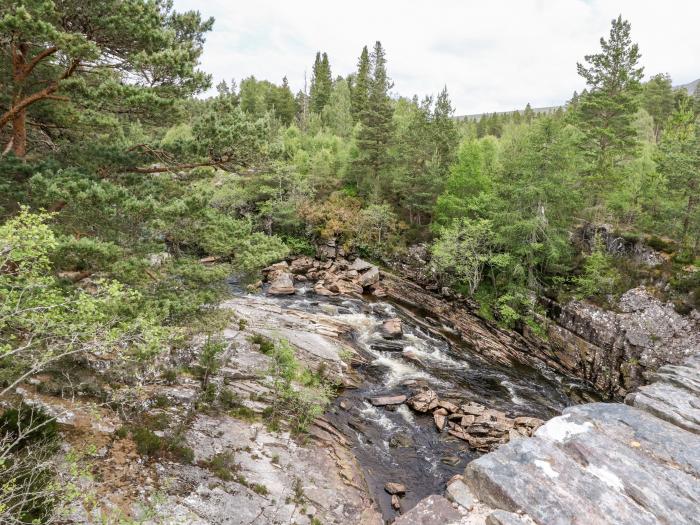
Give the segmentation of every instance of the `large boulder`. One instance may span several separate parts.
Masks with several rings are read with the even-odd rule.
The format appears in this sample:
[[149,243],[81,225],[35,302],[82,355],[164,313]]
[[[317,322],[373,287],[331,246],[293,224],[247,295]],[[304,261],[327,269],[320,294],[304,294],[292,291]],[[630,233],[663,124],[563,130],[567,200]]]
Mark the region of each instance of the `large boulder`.
[[295,293],[295,290],[292,275],[288,273],[284,272],[279,272],[276,276],[272,282],[268,290],[268,294],[273,295],[290,295]]
[[303,256],[293,260],[289,268],[292,273],[297,274],[304,274],[315,268],[316,263],[314,259],[307,256]]
[[343,279],[339,279],[334,282],[328,285],[328,289],[332,292],[343,294],[362,294],[363,290],[362,287],[356,284],[351,281]]
[[439,400],[437,394],[433,390],[427,389],[417,394],[407,401],[410,407],[419,412],[427,412],[437,407],[438,407]]
[[423,499],[414,507],[404,514],[396,518],[393,525],[428,525],[447,524],[460,521],[461,514],[455,510],[449,500],[439,495],[432,495]]
[[377,267],[371,267],[369,270],[360,275],[358,279],[358,283],[363,287],[368,287],[378,282],[380,277],[379,270]]
[[401,320],[398,318],[393,318],[385,321],[382,326],[381,331],[382,336],[387,339],[395,339],[399,338],[403,335],[402,324]]
[[374,397],[369,400],[375,406],[395,405],[404,403],[407,398],[405,395],[396,395],[392,396],[384,396]]
[[357,257],[349,267],[348,269],[356,271],[361,272],[368,270],[374,266],[372,264]]
[[331,259],[335,259],[337,253],[337,249],[335,240],[330,240],[323,244],[317,247],[317,254],[318,258],[322,260]]

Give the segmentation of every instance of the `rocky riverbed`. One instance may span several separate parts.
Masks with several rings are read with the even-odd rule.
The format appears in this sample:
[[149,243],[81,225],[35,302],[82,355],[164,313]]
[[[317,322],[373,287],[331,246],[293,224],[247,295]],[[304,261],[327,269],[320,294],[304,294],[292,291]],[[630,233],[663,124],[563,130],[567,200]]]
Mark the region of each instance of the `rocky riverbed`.
[[[200,380],[186,373],[168,381],[144,380],[138,388],[98,380],[107,368],[99,364],[94,386],[67,399],[63,391],[53,391],[51,374],[38,377],[16,391],[24,400],[57,415],[64,431],[66,459],[78,456],[90,475],[73,476],[74,463],[66,463],[66,475],[86,495],[69,510],[73,523],[115,522],[126,518],[144,523],[305,524],[418,525],[452,523],[466,525],[604,523],[633,523],[637,512],[646,517],[638,523],[693,523],[691,509],[698,501],[698,384],[698,364],[659,367],[655,383],[628,397],[631,407],[610,404],[574,405],[599,399],[593,388],[573,374],[578,369],[558,353],[480,320],[466,307],[391,275],[360,259],[336,258],[303,258],[274,265],[265,272],[266,282],[247,293],[234,283],[231,299],[220,306],[231,315],[231,324],[222,334],[225,345],[220,367],[210,379],[220,397],[226,391],[228,409],[214,409],[222,399],[206,401]],[[339,388],[329,409],[312,423],[304,437],[293,436],[286,427],[270,428],[266,414],[272,400],[271,356],[263,352],[259,338],[289,341],[299,365],[318,372]],[[145,456],[132,432],[123,433],[124,411],[138,411],[146,420],[164,422],[154,434],[171,450],[192,450],[183,458]],[[694,321],[660,315],[676,328],[664,333],[676,343],[667,360],[679,361],[693,354]],[[203,347],[199,344],[173,358],[179,367],[194,367]],[[644,361],[649,370],[664,362],[650,358]],[[629,316],[624,334],[637,333]],[[659,497],[648,492],[658,480]],[[643,299],[654,312],[657,303]]]

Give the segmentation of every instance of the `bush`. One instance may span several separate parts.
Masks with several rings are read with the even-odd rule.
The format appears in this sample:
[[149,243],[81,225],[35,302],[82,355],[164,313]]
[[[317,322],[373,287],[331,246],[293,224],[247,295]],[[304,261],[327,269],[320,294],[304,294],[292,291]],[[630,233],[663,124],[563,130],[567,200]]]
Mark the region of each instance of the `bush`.
[[576,287],[576,293],[579,298],[602,297],[615,292],[620,280],[620,274],[613,265],[611,257],[606,254],[600,242],[598,242],[593,252],[584,260],[583,271],[581,275],[574,277],[573,281]]
[[93,355],[125,353],[125,348],[132,356],[145,357],[160,351],[168,336],[157,310],[144,309],[145,301],[141,294],[116,281],[101,280],[94,283],[94,289],[87,291],[65,285],[53,275],[50,258],[55,254],[59,243],[47,223],[51,214],[32,214],[25,207],[17,216],[0,226],[0,354],[5,357],[0,364],[5,386],[0,392],[0,397],[10,391],[22,378],[23,373],[38,373],[49,364],[65,357],[87,352]]
[[314,373],[307,369],[300,366],[294,355],[292,346],[287,341],[281,340],[273,345],[269,354],[272,359],[272,363],[269,370],[273,399],[271,404],[263,415],[273,429],[278,428],[282,418],[288,420],[293,434],[302,434],[306,432],[314,419],[322,415],[329,402],[331,393],[331,386],[322,378],[323,370]]
[[50,523],[55,517],[55,508],[63,502],[67,497],[65,484],[59,483],[53,457],[57,451],[59,443],[56,423],[54,418],[38,409],[24,405],[8,409],[0,416],[0,496],[0,523]]

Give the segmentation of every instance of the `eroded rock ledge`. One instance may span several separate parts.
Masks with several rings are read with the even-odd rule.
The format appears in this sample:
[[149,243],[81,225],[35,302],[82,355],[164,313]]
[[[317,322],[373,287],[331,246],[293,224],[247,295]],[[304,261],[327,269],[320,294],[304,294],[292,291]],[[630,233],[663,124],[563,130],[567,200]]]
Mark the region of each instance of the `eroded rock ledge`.
[[562,306],[549,301],[546,305],[554,322],[548,326],[548,334],[551,342],[560,352],[562,363],[568,369],[577,370],[580,377],[589,381],[599,390],[621,398],[630,390],[647,382],[655,370],[666,364],[679,364],[689,356],[700,352],[700,313],[694,310],[687,316],[678,315],[671,303],[664,303],[642,286],[627,291],[620,299],[615,310],[607,310],[583,301],[574,301]]
[[[564,414],[549,421],[530,438],[515,440],[467,465],[463,479],[469,490],[469,497],[485,506],[512,514],[497,523],[536,523],[540,525],[567,525],[577,523],[632,525],[665,523],[682,524],[698,523],[697,511],[700,505],[700,358],[694,355],[681,366],[666,366],[661,368],[656,382],[629,396],[624,404],[586,404],[566,409]],[[464,517],[460,523],[477,523]]]
[[544,341],[524,327],[522,333],[502,329],[477,315],[474,304],[446,290],[440,293],[434,287],[424,286],[383,270],[361,259],[348,260],[338,247],[323,246],[321,260],[303,256],[288,263],[282,262],[267,269],[270,294],[295,293],[291,281],[308,282],[317,294],[326,295],[370,293],[378,297],[387,297],[415,312],[419,312],[425,319],[415,317],[414,321],[423,325],[426,321],[451,328],[478,352],[491,360],[505,364],[519,362],[534,366],[544,366],[573,377],[587,381],[606,397],[620,399],[633,389],[648,382],[652,373],[664,364],[678,364],[690,355],[700,352],[700,313],[694,310],[687,316],[678,314],[671,303],[664,303],[643,287],[634,288],[624,294],[614,310],[607,310],[583,301],[572,301],[564,305],[546,301],[549,319],[541,319],[546,328],[548,340]]

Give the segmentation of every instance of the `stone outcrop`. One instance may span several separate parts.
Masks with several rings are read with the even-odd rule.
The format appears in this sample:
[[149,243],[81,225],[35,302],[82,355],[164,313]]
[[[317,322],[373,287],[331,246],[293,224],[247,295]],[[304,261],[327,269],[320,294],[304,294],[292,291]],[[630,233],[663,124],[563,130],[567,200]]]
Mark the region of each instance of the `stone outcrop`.
[[616,311],[610,311],[582,301],[573,301],[563,306],[550,304],[550,314],[556,322],[548,326],[549,339],[558,351],[563,366],[580,377],[589,381],[602,391],[621,398],[631,389],[646,382],[646,375],[665,364],[678,364],[691,355],[700,352],[700,314],[694,310],[689,317],[678,314],[671,303],[663,303],[643,287],[630,289],[621,297]]
[[[135,522],[148,524],[201,525],[216,523],[235,525],[294,523],[350,523],[362,525],[382,525],[381,513],[376,507],[350,443],[328,420],[319,417],[310,426],[304,440],[295,439],[283,426],[278,432],[266,427],[264,413],[274,395],[268,374],[274,364],[271,356],[260,351],[252,335],[287,339],[295,350],[295,356],[301,366],[317,371],[323,363],[324,374],[335,383],[353,387],[357,381],[347,360],[362,360],[342,338],[353,328],[330,315],[282,309],[275,300],[259,296],[234,297],[220,306],[232,314],[232,324],[221,333],[225,348],[219,355],[220,368],[208,379],[227,400],[204,400],[201,381],[183,373],[165,385],[162,380],[139,385],[138,389],[116,384],[107,385],[101,394],[108,402],[93,398],[94,393],[82,396],[78,388],[61,399],[62,390],[48,396],[55,380],[40,375],[16,390],[27,405],[38,406],[57,418],[65,435],[62,451],[79,458],[78,472],[89,471],[95,476],[73,476],[74,463],[67,462],[61,479],[70,480],[85,498],[85,506],[79,497],[62,518],[66,523]],[[149,439],[164,439],[184,453],[182,457],[166,452],[144,456],[129,422],[123,419],[123,412],[140,414],[138,421],[159,422]],[[198,348],[195,344],[178,363],[193,370],[198,361]],[[280,265],[269,272],[292,274],[286,266]],[[63,388],[67,379],[59,377]]]
[[[449,289],[440,287],[427,245],[420,244],[409,247],[405,253],[391,261],[390,265],[402,278],[382,272],[382,292],[394,300],[407,304],[455,328],[466,341],[487,357],[505,363],[517,361],[536,366],[544,366],[587,381],[607,397],[621,399],[635,387],[649,382],[646,375],[665,364],[678,362],[698,349],[700,328],[700,313],[694,310],[687,317],[677,314],[672,304],[660,301],[642,287],[628,291],[612,310],[606,310],[586,302],[575,301],[562,305],[543,299],[550,318],[540,320],[547,331],[548,341],[543,341],[525,325],[520,334],[509,332],[505,334],[474,314],[477,310],[476,305]],[[610,226],[585,224],[575,232],[572,240],[582,251],[590,251],[597,236],[603,241],[606,251],[615,257],[625,257],[641,267],[655,266],[667,261],[667,255],[652,248],[639,239],[629,238],[614,231]]]
[[[484,452],[490,451],[512,439],[530,436],[544,421],[533,417],[521,417],[511,418],[501,411],[487,408],[477,403],[467,402],[459,405],[449,401],[439,399],[436,393],[430,389],[425,389],[410,398],[405,402],[414,410],[420,413],[432,413],[435,424],[439,433],[445,431],[450,435],[466,442],[471,448]],[[374,400],[380,400],[382,405],[395,404],[388,401],[396,401],[404,396],[387,396],[370,400],[373,404],[378,405]]]
[[314,292],[323,296],[344,295],[359,296],[369,290],[381,295],[380,272],[378,268],[370,263],[358,258],[351,262],[339,256],[338,247],[323,244],[320,251],[323,255],[318,260],[305,256],[292,260],[290,265],[285,260],[262,270],[266,280],[269,284],[268,295],[283,295],[295,293],[294,281],[313,283]]
[[[700,499],[700,432],[697,425],[700,416],[700,358],[693,356],[680,365],[666,365],[659,370],[656,382],[629,396],[624,404],[590,404],[571,407],[539,428],[533,438],[516,440],[470,463],[464,473],[464,481],[478,500],[494,509],[523,513],[539,525],[568,525],[578,523],[629,525],[669,523],[696,523]],[[503,520],[494,523],[511,523]]]
[[687,316],[679,315],[671,304],[660,301],[644,288],[634,288],[621,296],[617,311],[606,310],[586,302],[573,301],[562,307],[551,302],[548,306],[552,320],[541,320],[548,333],[548,339],[544,341],[525,328],[523,334],[502,329],[474,315],[475,306],[467,301],[444,298],[398,276],[383,272],[380,285],[386,296],[423,314],[423,320],[415,316],[414,321],[425,324],[425,320],[436,319],[441,325],[450,327],[479,353],[492,360],[508,366],[518,362],[537,367],[544,366],[588,382],[604,395],[621,399],[632,389],[649,381],[650,374],[664,364],[677,364],[690,355],[700,352],[700,313],[696,311]]
[[400,516],[394,521],[394,525],[414,525],[447,524],[458,521],[462,516],[452,505],[448,499],[438,495],[433,495],[422,500],[414,507],[404,514]]

